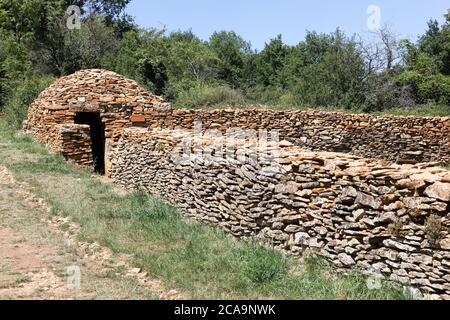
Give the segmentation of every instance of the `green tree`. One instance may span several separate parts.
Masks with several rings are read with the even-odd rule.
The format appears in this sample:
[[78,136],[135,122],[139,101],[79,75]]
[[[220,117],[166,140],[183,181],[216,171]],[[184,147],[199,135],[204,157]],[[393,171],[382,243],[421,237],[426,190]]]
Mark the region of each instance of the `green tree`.
[[0,111],[2,110],[6,101],[7,100],[12,88],[14,88],[14,81],[21,78],[31,67],[28,50],[24,44],[17,42],[13,35],[3,30],[0,30]]
[[125,32],[137,29],[132,17],[124,13],[125,7],[132,1],[130,0],[63,0],[66,8],[70,5],[76,5],[80,7],[85,19],[91,15],[99,15],[104,17],[104,21],[107,26],[113,28],[119,38],[121,38]]
[[291,90],[300,104],[305,104],[311,106],[332,106],[342,108],[352,108],[360,106],[364,101],[366,68],[363,57],[359,49],[359,44],[352,38],[348,38],[342,31],[338,30],[331,34],[318,34],[314,32],[308,32],[305,41],[296,46],[290,53],[283,73],[286,84]]
[[288,50],[287,46],[283,43],[281,34],[265,45],[264,49],[257,55],[255,63],[256,67],[255,71],[255,75],[257,80],[257,85],[261,85],[265,87],[270,86],[277,86],[282,82],[281,75],[282,70],[285,64],[285,61]]
[[217,67],[219,63],[219,59],[213,50],[209,47],[208,43],[201,40],[195,36],[191,37],[190,32],[186,34],[175,33],[170,35],[167,40],[168,42],[168,53],[166,65],[170,76],[174,81],[182,81],[186,80],[191,81],[210,82],[217,79]]
[[[130,0],[79,0],[75,1],[69,0],[0,0],[0,29],[12,34],[18,43],[25,43],[29,51],[33,51],[34,64],[40,66],[44,72],[50,72],[58,76],[76,71],[81,68],[99,66],[99,61],[104,53],[109,50],[114,50],[115,39],[121,37],[120,33],[132,28],[132,22],[129,17],[123,14],[123,10]],[[82,20],[81,29],[70,30],[67,26],[68,14],[67,10],[70,5],[78,5],[82,10]]]
[[433,20],[428,23],[428,29],[424,35],[420,39],[418,43],[418,51],[424,53],[433,59],[435,64],[439,67],[439,71],[445,75],[450,75],[450,16],[446,14],[447,22],[441,27],[436,20]]
[[36,63],[44,66],[54,75],[59,76],[72,73],[80,69],[101,67],[101,62],[104,56],[115,52],[118,44],[118,40],[115,35],[112,27],[108,27],[104,22],[104,16],[89,16],[81,25],[80,29],[69,30],[65,24],[65,19],[54,20],[49,27],[50,32],[45,37],[42,42],[37,43],[33,50]]
[[210,38],[209,44],[219,59],[218,74],[219,79],[236,88],[242,84],[243,73],[247,54],[251,52],[251,45],[234,32],[220,31],[222,32],[214,32]]
[[445,14],[446,21],[441,27],[435,19],[428,22],[428,28],[424,35],[421,36],[417,44],[413,44],[409,41],[405,45],[407,51],[406,58],[406,70],[394,78],[397,86],[407,86],[411,88],[417,103],[425,103],[431,101],[450,104],[450,14]]
[[47,28],[50,21],[57,15],[62,15],[64,10],[68,7],[64,6],[64,1],[42,0],[0,0],[0,28],[7,31],[11,32],[14,36],[17,42],[21,42],[31,37],[35,40],[47,32]]
[[122,40],[119,42],[117,51],[106,54],[101,65],[105,68],[112,70],[136,80],[153,92],[157,94],[163,94],[168,84],[168,72],[163,58],[167,56],[168,48],[167,42],[164,38],[164,30],[160,31],[153,29],[135,30],[125,33]]

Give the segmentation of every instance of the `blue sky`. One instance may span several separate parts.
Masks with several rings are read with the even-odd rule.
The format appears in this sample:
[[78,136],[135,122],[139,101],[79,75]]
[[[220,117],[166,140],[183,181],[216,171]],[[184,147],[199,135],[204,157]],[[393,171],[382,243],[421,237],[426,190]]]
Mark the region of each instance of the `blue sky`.
[[446,0],[342,0],[338,1],[328,0],[224,0],[220,1],[214,0],[132,0],[126,12],[135,17],[138,24],[143,27],[154,27],[159,28],[166,27],[169,31],[184,30],[190,29],[201,38],[206,40],[214,31],[225,30],[233,30],[252,43],[254,49],[263,49],[264,43],[281,33],[286,44],[296,44],[304,38],[306,30],[314,30],[320,32],[332,32],[338,27],[350,34],[357,33],[368,38],[367,19],[371,16],[367,13],[367,9],[371,4],[379,7],[381,11],[381,24],[388,23],[398,36],[414,40],[426,30],[426,23],[431,17],[444,22],[443,14],[450,8],[450,1]]

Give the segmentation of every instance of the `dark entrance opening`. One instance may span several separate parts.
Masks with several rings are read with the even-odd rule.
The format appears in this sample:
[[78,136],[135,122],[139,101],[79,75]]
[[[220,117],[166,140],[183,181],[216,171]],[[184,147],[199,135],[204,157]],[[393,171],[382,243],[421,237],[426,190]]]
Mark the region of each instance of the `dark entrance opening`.
[[92,148],[92,154],[94,162],[94,168],[97,173],[101,174],[105,174],[105,128],[103,124],[99,113],[82,112],[80,113],[76,113],[75,120],[75,124],[80,124],[89,125],[90,129]]

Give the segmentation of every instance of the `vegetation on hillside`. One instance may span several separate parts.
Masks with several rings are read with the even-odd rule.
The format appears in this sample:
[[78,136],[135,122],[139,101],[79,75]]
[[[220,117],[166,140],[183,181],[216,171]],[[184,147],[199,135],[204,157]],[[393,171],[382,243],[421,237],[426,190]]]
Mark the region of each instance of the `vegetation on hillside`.
[[[233,31],[216,31],[208,41],[203,41],[190,31],[167,32],[166,30],[142,29],[124,11],[130,0],[111,1],[99,0],[0,0],[0,109],[9,115],[12,125],[18,126],[22,120],[29,100],[52,79],[85,68],[103,68],[118,72],[136,80],[158,95],[163,95],[178,107],[212,107],[228,105],[267,104],[276,107],[303,108],[307,107],[346,110],[352,112],[388,112],[395,108],[397,113],[450,115],[450,14],[443,25],[432,19],[428,24],[428,28],[416,43],[406,40],[397,39],[386,26],[377,32],[374,40],[366,43],[356,36],[350,36],[338,29],[329,35],[309,31],[304,40],[293,46],[285,45],[280,35],[269,41],[260,52],[254,51],[249,43]],[[73,11],[65,12],[71,3],[83,8],[80,29],[68,28],[67,22],[73,22]]]

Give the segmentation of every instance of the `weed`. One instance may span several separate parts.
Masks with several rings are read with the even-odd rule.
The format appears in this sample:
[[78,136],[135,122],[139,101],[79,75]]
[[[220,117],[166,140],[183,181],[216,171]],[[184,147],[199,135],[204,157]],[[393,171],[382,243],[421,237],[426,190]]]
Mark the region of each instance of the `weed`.
[[24,275],[20,274],[16,276],[15,281],[18,284],[27,283],[31,281],[30,277],[28,275]]
[[402,220],[401,219],[397,219],[388,227],[388,231],[392,236],[397,237],[401,237],[405,236],[405,233],[401,231],[404,226],[404,224]]
[[255,284],[263,284],[281,278],[286,275],[288,267],[286,257],[281,253],[273,249],[260,246],[262,245],[251,244],[244,249],[243,254],[246,258],[246,264],[242,271],[245,277]]
[[444,231],[444,228],[442,224],[442,220],[438,215],[432,214],[426,219],[425,224],[425,233],[427,238],[429,242],[432,247],[436,247],[438,242],[442,237],[442,231]]

